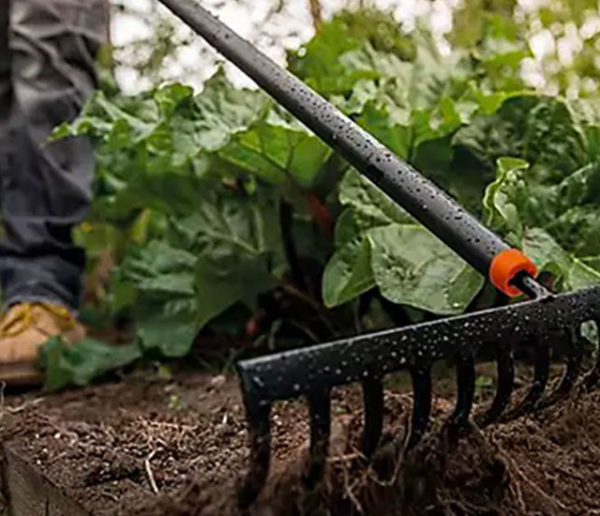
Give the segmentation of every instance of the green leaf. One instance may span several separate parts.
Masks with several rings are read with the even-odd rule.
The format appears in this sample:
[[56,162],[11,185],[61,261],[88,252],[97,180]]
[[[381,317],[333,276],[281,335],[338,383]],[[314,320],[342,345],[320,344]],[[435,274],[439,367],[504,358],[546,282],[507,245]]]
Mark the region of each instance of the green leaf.
[[471,159],[465,159],[465,153],[458,149],[452,148],[450,136],[422,142],[413,154],[412,162],[417,170],[421,170],[427,177],[444,190],[471,213],[478,215],[481,210],[481,200],[488,184],[494,177],[493,171],[485,169]]
[[339,201],[347,207],[336,227],[336,240],[337,250],[327,266],[324,278],[323,293],[327,306],[335,306],[348,301],[376,285],[384,296],[394,302],[442,314],[462,313],[484,283],[483,279],[448,248],[425,229],[417,225],[411,217],[372,183],[354,170],[349,170],[340,187]]
[[122,96],[109,101],[100,93],[91,98],[80,117],[69,128],[61,127],[59,136],[78,135],[90,136],[96,145],[97,169],[95,183],[96,211],[116,219],[128,218],[137,211],[150,208],[167,213],[188,213],[194,209],[195,200],[205,187],[203,180],[211,171],[213,155],[224,147],[237,135],[245,132],[264,119],[272,104],[265,94],[258,91],[234,88],[221,69],[205,85],[201,94],[194,96],[191,88],[177,84],[164,87],[132,98]]
[[197,323],[201,326],[237,302],[251,300],[257,295],[272,288],[283,270],[283,254],[278,212],[270,200],[245,199],[233,196],[209,197],[199,204],[197,212],[186,220],[179,222],[179,230],[183,230],[198,258],[195,268],[195,287],[198,301],[197,312]]
[[182,248],[176,248],[161,240],[154,240],[144,247],[131,249],[125,260],[118,270],[118,274],[123,278],[135,282],[138,287],[151,293],[170,294],[188,296],[193,294],[193,273],[197,257]]
[[352,168],[346,174],[340,186],[339,200],[341,204],[352,209],[354,219],[359,229],[364,229],[379,225],[385,225],[396,222],[402,223],[411,220],[410,216],[394,201],[370,181]]
[[189,354],[196,336],[201,327],[197,320],[198,306],[195,298],[168,300],[157,298],[143,300],[142,305],[137,307],[136,317],[137,323],[137,334],[140,346],[146,355],[157,357],[182,357]]
[[173,221],[173,229],[193,253],[219,265],[220,269],[226,271],[230,267],[236,267],[237,262],[248,259],[265,260],[282,253],[278,212],[274,201],[269,194],[263,198],[259,195],[247,197],[220,189],[206,190],[198,200],[196,212],[187,217]]
[[196,312],[198,323],[202,327],[214,317],[220,314],[235,303],[242,301],[250,303],[258,294],[268,291],[275,287],[277,283],[277,278],[269,269],[268,256],[265,255],[256,259],[241,258],[237,263],[225,263],[222,268],[218,261],[208,258],[200,258],[197,265],[196,278],[198,305]]
[[546,225],[545,228],[562,246],[568,249],[577,256],[595,256],[600,255],[600,238],[598,238],[600,225],[600,205],[595,205],[575,206],[568,209]]
[[[185,110],[177,111],[171,122],[173,131],[178,139],[173,142],[188,151],[188,145],[208,151],[216,151],[222,148],[234,134],[244,131],[255,121],[261,118],[270,104],[266,96],[259,91],[235,88],[227,78],[221,67],[216,74],[205,83],[204,90],[200,94],[195,96],[190,111]],[[188,136],[183,146],[180,138]]]
[[371,246],[369,240],[362,235],[348,242],[336,251],[326,267],[323,279],[323,297],[326,307],[335,307],[351,300],[372,288],[376,285],[371,266]]
[[379,108],[372,102],[368,102],[364,107],[360,117],[356,120],[359,125],[385,145],[398,156],[405,159],[409,157],[412,141],[412,131],[410,127],[396,123],[387,112],[385,107]]
[[235,136],[230,143],[219,151],[218,155],[221,160],[236,169],[256,176],[264,181],[275,184],[280,184],[289,179],[302,187],[307,188],[311,186],[321,168],[331,154],[331,149],[299,123],[285,120],[272,111],[266,119],[256,124],[250,129]]
[[537,263],[541,270],[546,270],[557,276],[564,290],[576,290],[585,287],[600,285],[600,271],[591,267],[576,257],[567,252],[545,231],[539,228],[532,228],[525,231],[523,242],[523,251]]
[[88,338],[73,344],[66,344],[61,338],[56,337],[49,340],[44,346],[41,352],[40,365],[44,371],[45,379],[44,390],[55,391],[70,386],[81,386],[88,385],[93,379],[113,370],[123,367],[133,362],[141,357],[141,351],[136,345],[116,346],[94,339]]
[[349,62],[342,63],[341,59],[344,54],[360,47],[361,42],[348,33],[346,24],[340,19],[333,19],[332,21],[324,25],[316,36],[308,43],[298,51],[288,53],[288,65],[292,73],[303,79],[311,86],[321,93],[338,93],[351,90],[357,80],[374,75],[363,67],[348,67]]
[[590,160],[597,161],[600,157],[600,99],[591,97],[593,98],[585,98],[573,99],[569,101],[568,106],[573,119],[581,128],[586,137],[588,155]]
[[583,258],[581,259],[582,263],[600,273],[600,256],[595,256],[597,257],[589,257]]
[[521,174],[529,168],[529,162],[516,158],[505,157],[498,159],[496,180],[488,186],[483,199],[484,215],[484,221],[488,226],[500,231],[504,234],[509,235],[509,239],[517,243],[521,242],[523,227],[520,211],[522,199],[528,195]]
[[182,356],[188,353],[198,332],[211,320],[238,302],[252,302],[255,296],[274,287],[278,277],[284,270],[277,211],[273,201],[269,196],[263,198],[259,195],[245,197],[215,185],[211,188],[207,186],[206,190],[196,198],[196,212],[184,218],[173,218],[170,223],[169,240],[154,240],[138,249],[132,248],[117,272],[121,282],[130,282],[137,293],[134,311],[137,322],[140,345],[146,352],[167,357]]
[[586,160],[585,141],[582,133],[578,126],[574,124],[567,105],[562,101],[545,97],[534,97],[530,95],[508,99],[496,114],[486,117],[477,117],[470,125],[459,130],[453,141],[454,145],[467,148],[481,163],[492,168],[498,158],[510,156],[525,159],[539,176],[540,182],[561,180],[565,175],[582,166]]
[[373,220],[373,224],[368,223],[364,223],[360,216],[351,209],[345,209],[338,218],[335,229],[335,244],[336,248],[339,248],[351,241],[360,235],[362,230],[367,229],[373,225],[377,225]]
[[196,256],[183,249],[173,247],[166,242],[154,240],[143,248],[131,251],[116,273],[122,285],[127,283],[131,284],[137,293],[137,297],[134,309],[137,325],[137,333],[141,349],[156,355],[169,357],[182,356],[188,353],[195,337],[200,328],[196,321],[196,316],[198,308],[195,281]]
[[395,303],[402,304],[439,314],[458,314],[463,312],[482,287],[484,279],[444,244],[421,226],[393,224],[386,227],[374,228],[368,231],[368,236],[372,250],[372,267],[376,282],[384,297]]
[[520,246],[524,229],[529,228],[543,228],[561,246],[577,256],[595,256],[600,254],[600,244],[596,236],[600,217],[600,170],[596,164],[587,165],[567,176],[556,184],[540,184],[540,175],[529,169],[529,163],[515,158],[500,158],[498,162],[497,180],[489,185],[483,201],[485,221],[489,225],[504,234],[513,243]]

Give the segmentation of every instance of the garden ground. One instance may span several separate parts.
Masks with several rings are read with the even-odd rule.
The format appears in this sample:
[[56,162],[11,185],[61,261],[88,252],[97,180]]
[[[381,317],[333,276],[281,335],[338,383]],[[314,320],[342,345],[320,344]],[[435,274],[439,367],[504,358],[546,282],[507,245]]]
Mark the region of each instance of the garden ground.
[[[3,447],[3,492],[17,515],[60,514],[218,515],[237,514],[234,492],[239,472],[244,470],[247,456],[244,414],[235,379],[181,371],[168,379],[135,373],[121,381],[42,397],[31,395],[5,395],[0,414]],[[351,514],[600,514],[600,446],[600,393],[580,394],[530,416],[481,430],[474,428],[456,444],[443,430],[443,415],[452,409],[451,390],[435,398],[433,432],[420,446],[391,468],[387,458],[396,456],[391,443],[379,462],[389,469],[385,479],[357,463],[356,445],[360,436],[361,419],[360,394],[354,387],[335,391],[332,451],[326,480],[313,492],[304,491],[301,480],[306,458],[307,416],[305,407],[297,401],[277,405],[273,418],[274,463],[268,484],[250,515]],[[402,381],[386,390],[386,435],[402,436],[412,400]]]

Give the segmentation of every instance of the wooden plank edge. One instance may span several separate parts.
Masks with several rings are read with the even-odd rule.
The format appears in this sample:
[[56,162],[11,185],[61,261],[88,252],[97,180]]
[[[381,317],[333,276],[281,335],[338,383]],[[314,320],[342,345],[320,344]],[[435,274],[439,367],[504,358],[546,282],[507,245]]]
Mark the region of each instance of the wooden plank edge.
[[[21,456],[15,447],[10,442],[2,444],[3,458],[1,462],[3,482],[8,500],[8,515],[13,516],[94,516],[74,499],[48,478],[26,459]],[[0,516],[5,516],[4,512],[0,512]],[[2,507],[0,498],[0,511]]]

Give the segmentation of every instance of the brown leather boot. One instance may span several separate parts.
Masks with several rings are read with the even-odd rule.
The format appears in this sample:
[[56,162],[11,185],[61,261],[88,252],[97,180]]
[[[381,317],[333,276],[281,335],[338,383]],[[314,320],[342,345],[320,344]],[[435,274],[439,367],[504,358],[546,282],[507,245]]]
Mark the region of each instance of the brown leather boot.
[[37,367],[40,349],[51,337],[60,336],[68,342],[72,343],[85,338],[85,329],[65,307],[48,303],[21,303],[11,307],[0,318],[0,381],[10,386],[19,386],[40,385],[43,381],[42,371]]

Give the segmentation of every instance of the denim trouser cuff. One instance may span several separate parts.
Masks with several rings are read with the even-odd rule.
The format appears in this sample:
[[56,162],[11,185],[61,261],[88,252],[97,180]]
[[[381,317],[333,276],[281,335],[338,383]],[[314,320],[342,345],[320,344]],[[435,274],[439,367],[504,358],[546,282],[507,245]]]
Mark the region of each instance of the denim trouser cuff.
[[59,304],[76,313],[82,293],[80,268],[66,262],[59,257],[46,256],[35,258],[9,257],[0,259],[0,280],[3,286],[2,293],[2,303],[4,309],[15,304],[23,302],[43,302]]

